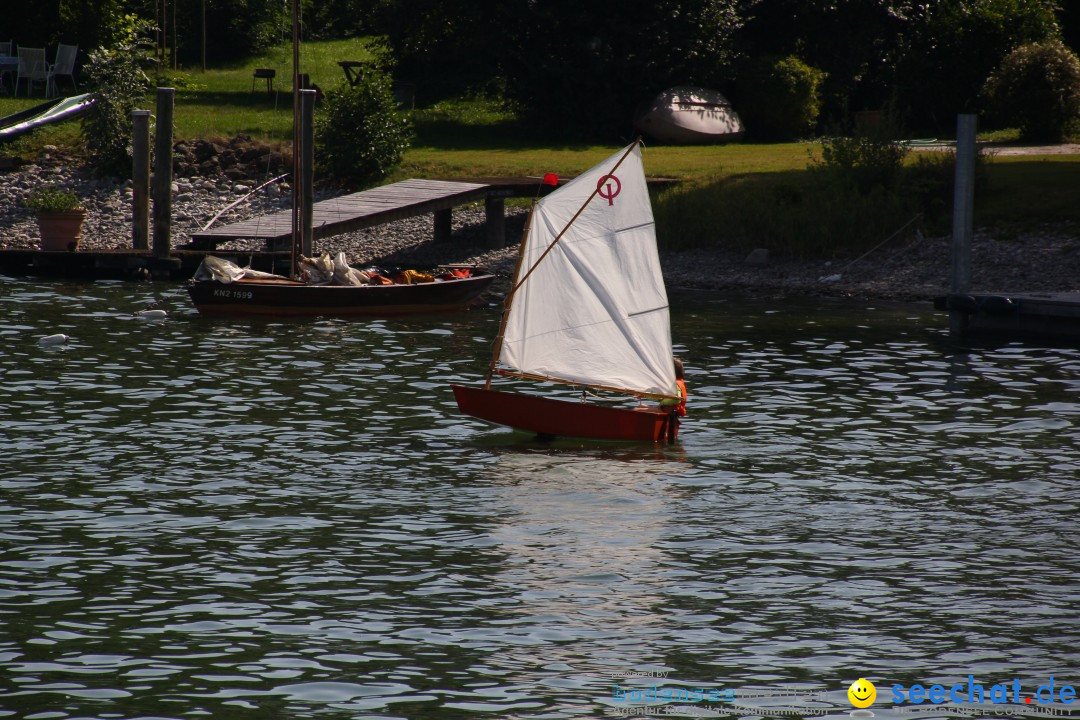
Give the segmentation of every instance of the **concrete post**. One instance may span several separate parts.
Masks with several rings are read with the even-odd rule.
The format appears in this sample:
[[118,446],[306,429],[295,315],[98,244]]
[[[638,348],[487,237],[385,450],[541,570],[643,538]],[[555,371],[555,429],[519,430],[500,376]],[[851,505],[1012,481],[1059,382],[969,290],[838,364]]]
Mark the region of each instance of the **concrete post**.
[[138,250],[145,250],[149,248],[150,153],[149,134],[149,126],[150,110],[136,110],[132,112],[133,131],[132,144],[133,158],[132,181],[132,248]]
[[172,166],[173,116],[175,88],[157,88],[157,119],[155,139],[155,152],[153,193],[154,197],[153,210],[154,223],[153,254],[155,258],[164,259],[169,257],[171,252],[171,189],[173,177]]
[[[971,250],[973,230],[974,186],[977,118],[974,114],[958,115],[952,244],[952,267],[950,289],[950,294],[962,294],[971,290]],[[959,334],[965,329],[967,313],[952,311],[950,317],[950,329],[953,334]]]

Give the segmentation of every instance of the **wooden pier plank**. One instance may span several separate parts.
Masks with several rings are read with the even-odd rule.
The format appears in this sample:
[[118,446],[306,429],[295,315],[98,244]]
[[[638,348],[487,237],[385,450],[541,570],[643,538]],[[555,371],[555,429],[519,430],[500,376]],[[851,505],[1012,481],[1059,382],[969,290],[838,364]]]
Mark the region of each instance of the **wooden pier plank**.
[[1080,341],[1080,292],[1049,292],[1045,293],[954,293],[936,298],[934,304],[936,309],[949,311],[957,320],[952,329],[960,335],[989,335],[1011,339],[1048,338],[1068,339],[1072,342]]
[[[484,199],[489,188],[485,184],[434,180],[411,179],[315,203],[313,207],[314,238],[323,238],[455,207]],[[262,239],[271,244],[287,241],[291,234],[291,211],[285,210],[259,217],[192,233],[192,246],[212,249],[217,243],[237,239]]]

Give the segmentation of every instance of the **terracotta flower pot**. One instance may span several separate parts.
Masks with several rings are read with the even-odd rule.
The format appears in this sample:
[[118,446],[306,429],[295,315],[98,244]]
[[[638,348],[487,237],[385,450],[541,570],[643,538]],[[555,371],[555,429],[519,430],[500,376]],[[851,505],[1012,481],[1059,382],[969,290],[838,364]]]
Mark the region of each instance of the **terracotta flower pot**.
[[65,212],[38,213],[37,217],[41,236],[41,250],[74,251],[78,249],[85,213],[85,209],[76,209]]

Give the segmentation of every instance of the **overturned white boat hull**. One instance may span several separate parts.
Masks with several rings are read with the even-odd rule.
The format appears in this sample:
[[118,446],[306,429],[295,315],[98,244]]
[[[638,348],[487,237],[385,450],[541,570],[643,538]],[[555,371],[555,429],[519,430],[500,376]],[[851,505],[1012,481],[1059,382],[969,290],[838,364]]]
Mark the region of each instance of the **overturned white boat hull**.
[[637,118],[635,125],[639,131],[662,143],[679,144],[704,144],[728,142],[741,138],[744,128],[741,120],[725,97],[716,90],[678,85],[659,94],[644,113]]

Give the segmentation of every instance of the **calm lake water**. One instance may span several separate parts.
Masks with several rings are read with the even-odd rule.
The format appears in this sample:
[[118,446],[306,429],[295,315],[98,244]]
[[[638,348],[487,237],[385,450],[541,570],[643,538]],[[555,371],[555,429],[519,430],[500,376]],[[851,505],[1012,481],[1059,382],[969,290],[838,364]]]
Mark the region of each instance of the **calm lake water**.
[[[674,447],[537,441],[460,416],[447,383],[481,381],[500,318],[495,307],[462,315],[393,320],[271,322],[200,319],[176,285],[70,284],[0,279],[0,717],[30,718],[585,718],[611,714],[632,704],[613,695],[614,686],[718,689],[793,686],[824,690],[816,705],[847,716],[846,686],[863,676],[877,683],[880,706],[893,684],[1021,681],[1026,695],[1045,682],[1079,685],[1080,351],[1030,345],[958,350],[947,343],[945,317],[922,306],[734,301],[710,295],[673,294],[673,336],[689,370],[690,414]],[[165,321],[143,321],[132,314],[157,300],[170,312]],[[40,346],[37,339],[60,331],[72,337],[66,346]],[[685,713],[723,705],[684,701]],[[667,677],[627,679],[650,671]]]

